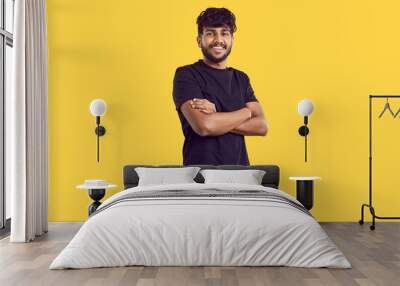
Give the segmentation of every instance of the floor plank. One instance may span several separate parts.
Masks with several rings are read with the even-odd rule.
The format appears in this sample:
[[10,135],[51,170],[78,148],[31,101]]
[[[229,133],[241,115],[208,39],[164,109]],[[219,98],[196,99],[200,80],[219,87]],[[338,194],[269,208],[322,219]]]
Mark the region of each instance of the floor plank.
[[316,269],[281,267],[145,267],[141,266],[76,270],[64,270],[50,271],[48,267],[57,254],[62,250],[80,228],[81,223],[50,223],[49,230],[47,234],[31,243],[10,243],[8,238],[0,240],[0,285],[4,286],[31,285],[65,285],[69,286],[78,285],[125,285],[148,286],[179,286],[183,285],[200,286],[218,286],[222,285],[233,286],[298,285],[310,286],[329,285],[364,286],[399,285],[400,261],[400,223],[394,222],[379,222],[375,231],[370,231],[367,225],[361,226],[356,223],[321,223],[321,225],[332,239],[344,253],[352,264],[353,269]]

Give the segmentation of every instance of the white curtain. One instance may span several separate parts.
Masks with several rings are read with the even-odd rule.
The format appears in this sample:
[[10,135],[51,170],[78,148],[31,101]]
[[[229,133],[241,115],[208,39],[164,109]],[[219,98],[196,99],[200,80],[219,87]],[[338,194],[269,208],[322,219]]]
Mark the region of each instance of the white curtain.
[[10,98],[6,98],[9,102],[10,107],[6,113],[6,165],[8,169],[6,173],[6,179],[11,190],[11,231],[10,242],[26,242],[30,241],[46,232],[48,228],[48,205],[47,201],[48,181],[47,102],[47,41],[45,0],[15,0],[14,33],[14,56],[13,89]]

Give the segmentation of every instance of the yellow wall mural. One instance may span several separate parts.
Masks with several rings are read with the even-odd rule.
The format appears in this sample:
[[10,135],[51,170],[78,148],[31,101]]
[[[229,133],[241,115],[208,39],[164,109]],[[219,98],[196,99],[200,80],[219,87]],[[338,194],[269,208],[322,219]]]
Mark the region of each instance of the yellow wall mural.
[[[182,164],[183,135],[172,97],[172,81],[177,67],[193,63],[203,56],[196,43],[197,29],[195,21],[200,12],[208,7],[228,7],[237,17],[237,30],[232,51],[228,59],[228,65],[244,71],[249,75],[256,96],[263,108],[269,125],[269,134],[264,137],[246,137],[247,150],[251,164],[278,164],[281,169],[281,189],[295,195],[295,185],[288,176],[320,176],[323,180],[315,182],[315,199],[312,213],[320,221],[358,221],[360,211],[360,204],[368,200],[368,94],[400,94],[400,41],[398,35],[400,2],[392,0],[376,1],[271,1],[105,1],[47,0],[49,56],[49,220],[54,221],[81,221],[87,219],[87,207],[91,202],[85,190],[78,190],[74,187],[87,179],[103,179],[117,184],[119,188],[107,191],[106,197],[122,190],[122,167],[127,164]],[[384,105],[384,101],[374,103],[374,196],[378,215],[397,215],[400,197],[398,173],[400,128],[400,118],[377,118]],[[102,98],[108,103],[108,111],[101,121],[108,132],[101,139],[101,163],[96,162],[95,118],[89,113],[89,103],[96,98]],[[302,119],[297,112],[297,103],[306,97],[314,102],[315,109],[309,120],[310,129],[308,163],[304,162],[304,140],[297,131],[302,124]],[[400,109],[400,100],[391,100],[394,110]]]

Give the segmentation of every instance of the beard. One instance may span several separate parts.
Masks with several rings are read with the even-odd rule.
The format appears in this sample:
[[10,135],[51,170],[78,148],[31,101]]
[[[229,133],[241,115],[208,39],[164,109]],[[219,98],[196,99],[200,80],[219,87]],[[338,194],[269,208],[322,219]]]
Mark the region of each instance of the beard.
[[201,50],[205,58],[206,58],[210,61],[217,64],[225,60],[229,55],[231,51],[232,47],[231,45],[228,49],[227,49],[225,54],[222,57],[218,58],[215,57],[211,54],[208,51],[202,44],[201,46]]

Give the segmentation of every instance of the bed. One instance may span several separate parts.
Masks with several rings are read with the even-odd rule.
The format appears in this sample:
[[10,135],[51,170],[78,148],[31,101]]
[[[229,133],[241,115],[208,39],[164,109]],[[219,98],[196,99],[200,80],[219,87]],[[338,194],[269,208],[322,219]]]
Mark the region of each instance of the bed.
[[279,189],[279,167],[275,165],[231,166],[211,166],[205,165],[197,166],[202,170],[264,170],[260,185],[229,183],[205,183],[202,175],[198,173],[192,183],[145,185],[138,185],[139,177],[135,169],[139,167],[164,168],[175,168],[183,166],[171,165],[154,166],[144,165],[129,165],[124,167],[124,190],[108,198],[84,224],[72,240],[52,262],[49,269],[112,267],[136,265],[153,266],[273,266],[351,268],[350,263],[309,212],[296,199]]

